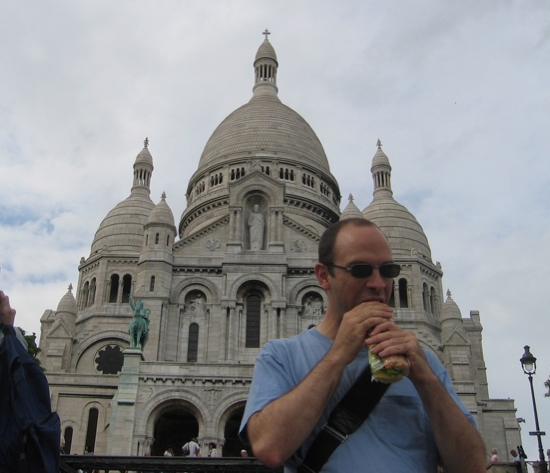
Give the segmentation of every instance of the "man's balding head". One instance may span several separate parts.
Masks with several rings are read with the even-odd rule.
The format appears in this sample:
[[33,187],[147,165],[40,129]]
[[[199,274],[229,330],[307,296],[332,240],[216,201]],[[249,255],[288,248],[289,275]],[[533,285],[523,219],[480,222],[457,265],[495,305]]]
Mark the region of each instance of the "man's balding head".
[[369,220],[360,218],[351,218],[349,219],[341,220],[328,227],[322,235],[318,247],[318,261],[323,264],[327,265],[334,262],[334,249],[337,237],[342,228],[351,225],[358,227],[373,227],[379,229],[375,223]]

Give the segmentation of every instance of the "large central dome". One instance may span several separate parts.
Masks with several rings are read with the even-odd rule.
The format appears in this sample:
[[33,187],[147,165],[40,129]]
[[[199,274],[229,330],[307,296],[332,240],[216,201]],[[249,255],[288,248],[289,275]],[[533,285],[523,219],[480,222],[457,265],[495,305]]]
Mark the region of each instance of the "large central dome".
[[206,144],[199,163],[199,169],[230,161],[237,154],[259,151],[290,155],[304,164],[309,164],[324,172],[330,172],[328,161],[321,143],[310,125],[296,112],[282,103],[277,96],[276,77],[278,65],[275,52],[270,42],[266,39],[261,45],[255,58],[256,82],[254,88],[254,95],[250,101],[233,112],[218,126]]
[[[274,206],[275,194],[282,196],[278,205],[289,205],[288,214],[306,215],[305,218],[325,227],[337,219],[339,212],[340,192],[335,178],[331,173],[327,157],[320,141],[310,125],[296,112],[282,103],[278,96],[277,79],[278,63],[274,48],[266,38],[260,46],[255,57],[254,66],[255,78],[252,97],[249,102],[238,108],[220,123],[207,142],[201,157],[198,168],[189,181],[186,194],[188,205],[181,216],[178,230],[181,239],[185,238],[222,219],[230,217],[230,207],[241,206],[243,197],[233,193],[237,181],[261,172],[266,180],[256,186],[275,186],[269,201]],[[262,188],[256,193],[268,202],[266,189]]]

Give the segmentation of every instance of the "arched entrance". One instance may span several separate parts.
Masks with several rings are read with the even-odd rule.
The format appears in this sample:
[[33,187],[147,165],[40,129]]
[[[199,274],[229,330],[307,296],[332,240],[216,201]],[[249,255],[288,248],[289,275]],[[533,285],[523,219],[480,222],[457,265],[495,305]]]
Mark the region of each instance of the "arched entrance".
[[240,457],[240,453],[242,449],[248,449],[250,455],[251,453],[250,448],[243,443],[238,437],[239,429],[244,412],[244,406],[237,408],[226,422],[224,431],[225,443],[223,449],[223,457]]
[[154,429],[154,437],[155,441],[151,447],[151,455],[156,456],[162,456],[167,448],[172,448],[176,456],[182,456],[182,446],[193,437],[198,437],[199,425],[197,420],[193,414],[189,411],[181,408],[173,408],[166,411],[157,419]]

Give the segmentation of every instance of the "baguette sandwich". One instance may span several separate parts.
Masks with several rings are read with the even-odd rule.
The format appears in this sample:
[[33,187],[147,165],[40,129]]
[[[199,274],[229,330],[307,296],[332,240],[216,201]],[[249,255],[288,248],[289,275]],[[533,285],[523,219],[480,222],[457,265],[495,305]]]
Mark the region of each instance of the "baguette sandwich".
[[371,350],[375,345],[369,346],[368,354],[369,362],[373,379],[386,383],[393,383],[401,380],[403,377],[408,375],[410,370],[410,365],[407,357],[400,355],[393,355],[388,357],[382,358],[377,354],[372,353]]

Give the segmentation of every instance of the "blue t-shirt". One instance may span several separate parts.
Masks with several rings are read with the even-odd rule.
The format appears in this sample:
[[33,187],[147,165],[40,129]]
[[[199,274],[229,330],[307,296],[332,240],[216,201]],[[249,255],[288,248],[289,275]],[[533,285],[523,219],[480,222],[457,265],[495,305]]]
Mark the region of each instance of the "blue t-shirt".
[[[405,378],[401,381],[390,385],[385,394],[360,428],[335,450],[321,472],[429,473],[437,471],[438,455],[431,425],[418,393],[409,379]],[[241,434],[252,415],[288,392],[302,381],[331,348],[333,342],[314,328],[292,338],[273,340],[266,344],[256,361],[253,380],[240,429]],[[304,443],[285,463],[285,473],[296,471],[296,467],[302,463],[311,444],[333,409],[368,365],[368,354],[366,349],[362,349],[354,361],[347,366],[340,382],[326,409],[312,433]],[[431,368],[460,408],[474,425],[474,419],[461,402],[455,392],[448,374],[434,354],[426,351],[426,355]]]

